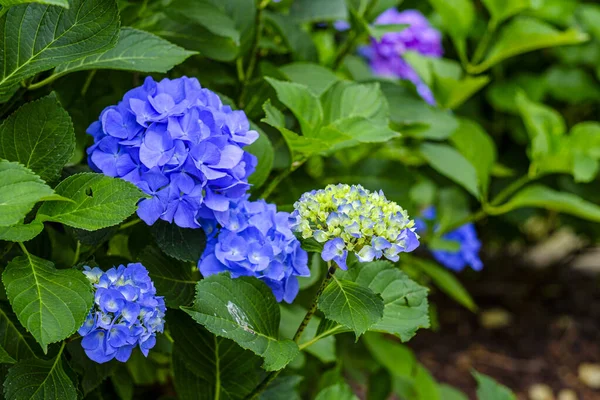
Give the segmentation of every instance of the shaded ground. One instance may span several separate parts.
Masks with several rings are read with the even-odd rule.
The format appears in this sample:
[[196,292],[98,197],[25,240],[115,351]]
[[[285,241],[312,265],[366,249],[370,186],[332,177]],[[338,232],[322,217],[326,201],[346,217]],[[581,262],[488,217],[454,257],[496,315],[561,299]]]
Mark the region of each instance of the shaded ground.
[[[486,269],[480,274],[467,273],[462,280],[480,308],[479,316],[461,307],[441,293],[432,294],[432,301],[438,308],[440,319],[440,332],[421,331],[408,343],[416,352],[419,359],[439,381],[448,383],[463,390],[473,398],[475,385],[469,374],[471,367],[491,376],[515,391],[520,399],[529,399],[528,392],[531,385],[542,383],[552,388],[556,397],[560,389],[573,389],[581,400],[600,400],[600,390],[593,390],[582,383],[578,377],[578,366],[583,363],[600,363],[600,280],[598,275],[584,274],[569,267],[568,263],[538,270],[520,265],[516,260],[506,260],[496,265],[486,264]],[[485,328],[481,322],[481,312],[498,308],[509,313],[510,319],[508,325],[494,329]],[[504,314],[491,312],[496,316]]]

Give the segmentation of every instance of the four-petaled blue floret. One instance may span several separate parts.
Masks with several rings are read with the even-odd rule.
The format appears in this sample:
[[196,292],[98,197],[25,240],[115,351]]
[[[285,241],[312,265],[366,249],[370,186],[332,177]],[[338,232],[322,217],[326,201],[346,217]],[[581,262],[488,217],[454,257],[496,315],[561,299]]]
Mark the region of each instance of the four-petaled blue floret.
[[[478,271],[483,268],[483,264],[479,256],[479,252],[482,244],[478,238],[474,223],[467,223],[454,230],[444,234],[440,237],[445,240],[458,243],[459,247],[457,251],[431,249],[431,253],[436,260],[443,265],[448,268],[455,271],[462,271],[466,266],[470,266],[473,270]],[[416,219],[417,231],[424,235],[428,228],[428,222],[431,223],[436,217],[436,209],[433,207],[429,207],[421,212],[422,219]],[[438,228],[434,227],[433,231]]]
[[339,185],[329,185],[324,189],[304,193],[298,202],[293,205],[295,210],[291,215],[291,228],[305,239],[312,239],[324,244],[321,255],[324,261],[334,261],[341,269],[347,269],[347,261],[348,252],[354,252],[360,262],[367,262],[384,257],[392,261],[397,261],[400,253],[413,251],[420,243],[414,229],[414,221],[410,220],[405,210],[394,202],[388,200],[382,192],[371,192],[359,185],[337,184]]
[[82,327],[78,331],[83,338],[81,343],[88,357],[98,363],[105,363],[115,358],[119,361],[126,362],[137,345],[145,356],[156,343],[156,333],[163,331],[166,307],[162,296],[156,296],[156,290],[145,267],[139,263],[131,263],[126,266],[122,265],[104,272],[98,267],[91,268],[85,265],[83,272],[91,282],[95,290],[94,305]]
[[229,106],[223,105],[217,94],[201,86],[197,79],[184,77],[171,80],[166,78],[157,83],[148,76],[143,85],[127,92],[122,101],[103,110],[98,121],[91,124],[86,132],[94,137],[94,145],[88,149],[88,160],[92,169],[112,177],[119,177],[136,185],[150,197],[139,202],[138,216],[150,225],[161,219],[185,228],[199,228],[204,221],[214,219],[214,212],[227,211],[231,204],[243,197],[249,187],[247,180],[257,164],[256,157],[244,151],[243,147],[258,139],[258,132],[249,129],[249,123],[244,111],[233,111]]
[[216,235],[209,239],[205,251],[198,264],[200,271],[204,277],[226,271],[230,272],[232,278],[243,276],[254,276],[266,283],[272,290],[277,300],[292,303],[299,290],[298,276],[309,276],[310,272],[307,265],[308,256],[290,229],[288,212],[277,212],[276,206],[261,200],[253,202],[245,200],[235,205],[226,213],[216,213],[217,220],[221,226]]

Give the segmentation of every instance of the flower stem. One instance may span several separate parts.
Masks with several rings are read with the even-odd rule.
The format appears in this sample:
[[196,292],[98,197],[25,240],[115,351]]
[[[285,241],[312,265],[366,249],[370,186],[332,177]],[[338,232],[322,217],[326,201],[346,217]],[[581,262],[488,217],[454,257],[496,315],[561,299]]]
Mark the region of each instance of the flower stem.
[[[328,271],[314,297],[311,305],[295,334],[293,338],[294,343],[298,343],[302,335],[317,309],[318,301],[319,298],[332,279],[337,267],[328,262]],[[283,369],[270,372],[263,380],[246,398],[248,400],[256,399],[277,377]],[[308,346],[298,346],[302,349],[306,348]],[[311,341],[312,344],[317,341]]]
[[[242,78],[242,88],[238,100],[238,105],[240,109],[243,109],[245,105],[244,100],[246,95],[248,84],[250,83],[258,58],[258,50],[264,26],[263,25],[263,19],[262,17],[263,11],[272,0],[262,0],[257,8],[254,25],[257,28],[250,49],[250,59],[247,68],[245,72],[238,70],[238,75]],[[241,66],[241,61],[237,66],[239,70]]]
[[78,239],[76,246],[75,253],[73,259],[72,265],[76,265],[78,263],[80,256],[81,247],[81,243]]
[[497,206],[517,191],[523,186],[532,181],[528,175],[525,175],[520,178],[509,185],[501,191],[494,198],[488,205],[483,207],[473,214],[468,215],[468,216],[449,225],[443,229],[442,229],[435,233],[440,236],[453,230],[463,225],[471,222],[475,222],[480,220],[488,215],[488,210],[492,209]]
[[120,224],[119,230],[124,230],[137,224],[141,222],[141,220],[140,218],[136,218],[132,220],[121,225]]
[[267,187],[260,196],[261,199],[267,199],[281,182],[302,165],[306,160],[300,160],[302,161],[297,161],[293,163],[289,168],[283,171],[276,176],[272,179]]

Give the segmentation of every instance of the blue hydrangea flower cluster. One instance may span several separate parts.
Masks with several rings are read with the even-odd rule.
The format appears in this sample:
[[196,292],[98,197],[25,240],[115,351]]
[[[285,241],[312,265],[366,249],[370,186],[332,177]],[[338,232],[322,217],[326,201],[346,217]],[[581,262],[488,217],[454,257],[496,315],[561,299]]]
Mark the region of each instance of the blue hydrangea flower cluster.
[[88,161],[93,170],[114,177],[119,177],[136,185],[150,197],[139,202],[138,216],[150,225],[161,219],[185,228],[200,228],[203,220],[214,218],[214,212],[225,212],[232,203],[243,197],[249,187],[247,178],[255,169],[257,159],[242,148],[258,139],[258,132],[249,129],[249,123],[244,111],[234,111],[228,106],[224,105],[214,92],[201,87],[197,79],[184,77],[171,80],[165,78],[158,83],[148,76],[143,85],[127,92],[122,101],[103,110],[98,121],[91,124],[86,132],[94,137],[94,145],[88,149]]
[[[441,236],[441,238],[448,241],[458,242],[460,246],[459,251],[435,250],[431,250],[433,257],[440,263],[451,270],[458,271],[462,271],[466,266],[470,266],[474,270],[478,271],[483,268],[483,264],[479,256],[479,252],[481,247],[481,243],[477,235],[475,227],[473,223],[468,223],[456,229]],[[426,233],[428,227],[427,224],[436,219],[436,211],[434,207],[428,207],[421,213],[422,219],[416,219],[417,231],[422,234]]]
[[324,261],[334,261],[341,269],[347,269],[347,260],[348,252],[354,252],[360,262],[367,262],[384,257],[392,261],[398,261],[399,253],[412,251],[419,246],[418,236],[415,232],[414,221],[410,220],[406,211],[394,202],[387,200],[382,191],[372,192],[358,185],[337,184],[339,185],[329,185],[324,189],[304,193],[298,202],[294,204],[294,211],[291,215],[291,228],[305,239],[311,238],[324,245],[321,255]]
[[156,332],[162,332],[164,326],[165,304],[162,296],[156,296],[156,290],[145,267],[139,263],[132,263],[125,266],[121,265],[104,272],[98,267],[91,268],[85,265],[83,272],[91,282],[95,290],[95,303],[86,320],[78,332],[83,338],[81,344],[89,358],[98,363],[105,363],[115,358],[119,361],[126,362],[137,345],[146,357],[156,343]]
[[307,253],[302,249],[300,243],[289,228],[289,213],[277,211],[275,204],[269,204],[262,200],[251,202],[246,199],[231,207],[228,212],[216,213],[217,220],[222,227],[215,236],[209,239],[203,255],[198,264],[199,269],[204,277],[226,271],[230,272],[232,278],[243,276],[254,276],[266,283],[272,290],[277,300],[291,303],[295,298],[299,290],[298,276],[309,276],[310,272],[307,265],[308,259]]
[[370,46],[361,49],[361,53],[368,58],[373,72],[377,75],[392,78],[398,78],[412,82],[416,87],[420,96],[430,104],[435,105],[435,100],[429,87],[422,81],[417,73],[403,57],[404,53],[408,51],[417,52],[425,56],[434,57],[442,57],[443,51],[440,32],[431,26],[426,18],[418,10],[407,10],[400,12],[394,8],[390,8],[377,17],[374,23],[383,25],[396,24],[404,24],[409,26],[398,32],[390,32],[385,34],[378,40],[372,37]]

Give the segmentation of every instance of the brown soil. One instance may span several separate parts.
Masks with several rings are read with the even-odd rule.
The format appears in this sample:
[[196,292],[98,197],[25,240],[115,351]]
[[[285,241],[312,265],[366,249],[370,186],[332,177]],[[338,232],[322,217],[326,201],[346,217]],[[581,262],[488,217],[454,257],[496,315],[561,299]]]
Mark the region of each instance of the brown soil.
[[[467,272],[459,276],[481,309],[479,314],[471,313],[441,293],[433,294],[431,300],[438,308],[440,323],[439,332],[422,331],[408,343],[416,352],[419,359],[438,380],[461,389],[471,398],[475,398],[475,383],[468,372],[473,368],[496,379],[515,391],[519,399],[529,399],[528,390],[532,384],[545,384],[552,388],[556,397],[560,389],[573,389],[581,400],[600,400],[600,390],[591,390],[578,379],[578,368],[581,363],[600,363],[600,277],[575,271],[566,264],[553,266],[540,271],[520,265],[514,260],[507,260],[503,263],[487,264],[485,270],[479,274]],[[493,308],[501,308],[511,313],[511,322],[505,327],[487,330],[480,322],[480,313]]]

